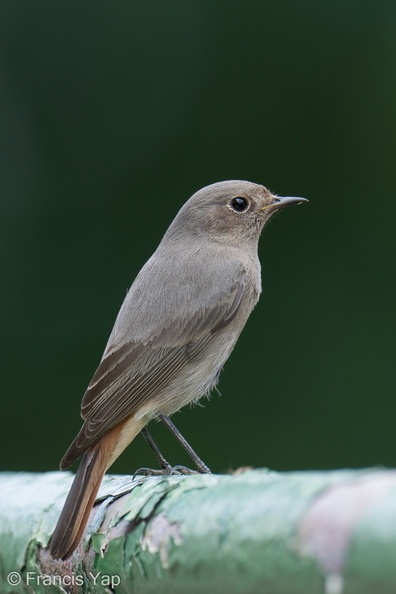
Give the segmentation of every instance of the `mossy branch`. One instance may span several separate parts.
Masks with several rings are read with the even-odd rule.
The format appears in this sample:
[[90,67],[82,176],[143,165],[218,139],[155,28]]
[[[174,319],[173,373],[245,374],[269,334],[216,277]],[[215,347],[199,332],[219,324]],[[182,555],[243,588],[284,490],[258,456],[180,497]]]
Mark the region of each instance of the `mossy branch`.
[[236,475],[204,475],[161,477],[106,477],[90,519],[89,528],[79,548],[70,560],[63,562],[51,560],[46,548],[71,481],[71,474],[58,472],[41,474],[0,473],[0,591],[4,593],[85,592],[198,594],[211,592],[233,594],[245,593],[300,594],[394,593],[396,589],[396,471],[370,469],[358,471],[306,472],[275,473],[264,470],[250,470]]

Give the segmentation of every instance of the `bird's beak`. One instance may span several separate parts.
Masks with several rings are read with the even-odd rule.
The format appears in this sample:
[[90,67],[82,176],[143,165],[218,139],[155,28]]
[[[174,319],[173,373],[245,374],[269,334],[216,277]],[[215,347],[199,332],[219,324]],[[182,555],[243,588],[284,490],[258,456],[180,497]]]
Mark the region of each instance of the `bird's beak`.
[[274,196],[271,203],[261,208],[260,210],[269,210],[274,211],[294,204],[298,205],[309,201],[305,198],[299,197],[286,197]]

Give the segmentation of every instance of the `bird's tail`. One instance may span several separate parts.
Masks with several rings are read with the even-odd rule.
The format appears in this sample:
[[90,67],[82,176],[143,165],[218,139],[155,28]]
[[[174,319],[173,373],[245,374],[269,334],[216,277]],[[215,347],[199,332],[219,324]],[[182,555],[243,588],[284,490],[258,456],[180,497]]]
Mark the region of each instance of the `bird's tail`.
[[68,559],[76,549],[81,539],[104,474],[114,461],[143,428],[146,423],[144,417],[136,420],[132,414],[110,430],[99,442],[89,448],[84,454],[51,539],[49,550],[54,559]]
[[106,471],[125,448],[136,436],[147,422],[142,418],[135,420],[134,415],[130,415],[111,430],[97,443],[88,449],[83,456],[50,542],[49,552],[55,558],[66,559],[70,557],[77,547],[81,539],[103,477]]
[[56,527],[51,539],[50,546],[50,554],[55,558],[68,559],[77,547],[80,541],[86,525],[104,474],[107,468],[108,459],[104,450],[99,442],[84,454],[63,508]]

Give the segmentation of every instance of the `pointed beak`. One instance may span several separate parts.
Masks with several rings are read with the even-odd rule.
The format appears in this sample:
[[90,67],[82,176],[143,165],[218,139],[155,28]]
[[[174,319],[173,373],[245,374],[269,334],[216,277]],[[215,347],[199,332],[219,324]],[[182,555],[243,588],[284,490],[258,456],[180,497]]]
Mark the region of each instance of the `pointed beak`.
[[268,205],[264,206],[261,210],[269,210],[273,211],[289,206],[294,205],[298,205],[309,201],[305,198],[301,197],[286,197],[274,196],[273,201]]

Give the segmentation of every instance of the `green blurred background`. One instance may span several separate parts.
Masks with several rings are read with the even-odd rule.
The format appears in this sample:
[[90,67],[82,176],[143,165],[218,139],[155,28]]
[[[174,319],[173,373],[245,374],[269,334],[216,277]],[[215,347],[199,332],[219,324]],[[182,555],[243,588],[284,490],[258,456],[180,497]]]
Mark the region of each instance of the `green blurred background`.
[[[264,293],[222,375],[219,390],[203,408],[185,409],[173,419],[214,472],[245,465],[266,466],[275,469],[301,469],[396,464],[394,430],[396,409],[395,322],[396,285],[395,281],[396,17],[395,0],[168,1],[5,1],[0,8],[1,228],[1,469],[53,470],[80,426],[80,399],[99,360],[125,292],[185,200],[200,187],[219,180],[238,178],[265,184],[278,194],[306,196],[310,204],[282,212],[265,230],[260,246]],[[132,473],[138,466],[155,464],[150,452],[140,436],[114,465],[113,472]],[[172,463],[187,463],[187,458],[165,429],[155,424],[152,431]]]

